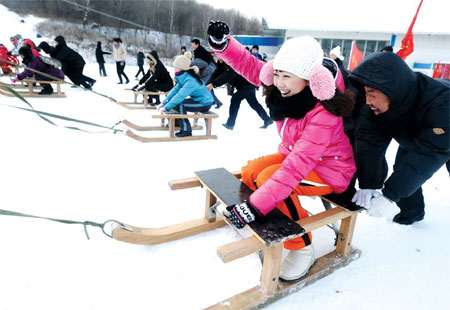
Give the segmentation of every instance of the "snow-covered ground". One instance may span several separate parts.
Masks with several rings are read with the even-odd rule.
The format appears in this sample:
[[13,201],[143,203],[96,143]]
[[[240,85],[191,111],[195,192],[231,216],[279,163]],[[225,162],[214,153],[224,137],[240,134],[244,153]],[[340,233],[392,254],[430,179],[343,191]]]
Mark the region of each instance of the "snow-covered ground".
[[[204,188],[171,191],[167,185],[169,180],[192,177],[194,171],[220,167],[236,171],[250,159],[275,152],[279,139],[274,125],[265,130],[259,128],[263,122],[243,101],[234,132],[221,127],[228,115],[229,98],[223,88],[216,92],[226,106],[216,111],[220,116],[213,125],[213,133],[219,135],[217,140],[153,143],[140,143],[121,134],[103,133],[92,134],[51,126],[32,113],[6,106],[26,106],[15,98],[0,97],[0,209],[56,218],[102,222],[111,219],[142,227],[158,227],[201,218],[204,212]],[[91,240],[86,240],[81,225],[66,225],[43,220],[0,216],[0,310],[44,309],[48,310],[111,309],[201,309],[257,285],[262,266],[256,254],[225,264],[216,255],[217,247],[240,238],[234,231],[226,227],[162,245],[143,246],[124,243],[108,238],[97,228],[88,228]],[[450,246],[447,238],[450,216],[449,174],[443,167],[424,186],[427,213],[424,221],[407,227],[393,224],[390,219],[374,219],[362,213],[358,219],[352,244],[363,252],[360,259],[306,288],[271,305],[265,309],[447,309],[450,305],[447,294],[450,289]],[[89,92],[64,86],[68,98],[58,99],[28,98],[35,109],[107,125],[111,125],[124,118],[143,125],[155,123],[151,116],[154,111],[126,110],[113,102]],[[86,74],[96,79],[95,90],[121,100],[132,101],[133,94],[123,89],[135,85],[118,85],[114,65],[107,64],[108,77],[99,77],[97,64],[90,63],[85,68]],[[333,232],[326,228],[313,232],[314,245],[319,256],[333,249]],[[318,201],[307,198],[302,200],[304,206],[314,212],[323,210]],[[391,165],[397,148],[394,143],[387,151]],[[125,70],[131,80],[138,67],[127,66]],[[2,31],[1,40],[21,31],[19,22],[11,35]],[[6,20],[13,14],[1,12]],[[68,125],[62,121],[54,120],[61,125]]]

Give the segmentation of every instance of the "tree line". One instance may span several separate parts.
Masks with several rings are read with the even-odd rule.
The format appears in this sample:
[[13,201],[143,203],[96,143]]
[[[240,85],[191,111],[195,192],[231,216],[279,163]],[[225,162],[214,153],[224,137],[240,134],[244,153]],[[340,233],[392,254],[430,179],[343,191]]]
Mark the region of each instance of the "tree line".
[[83,25],[94,24],[116,27],[120,33],[123,28],[138,28],[140,27],[89,10],[91,9],[138,24],[150,29],[166,33],[191,36],[205,39],[209,20],[213,19],[226,21],[235,34],[259,35],[263,33],[261,21],[255,18],[248,18],[236,10],[215,9],[211,5],[198,3],[194,0],[69,0],[31,0],[27,1],[7,0],[0,0],[0,3],[17,12],[28,13],[49,18],[59,18],[65,20],[83,23]]

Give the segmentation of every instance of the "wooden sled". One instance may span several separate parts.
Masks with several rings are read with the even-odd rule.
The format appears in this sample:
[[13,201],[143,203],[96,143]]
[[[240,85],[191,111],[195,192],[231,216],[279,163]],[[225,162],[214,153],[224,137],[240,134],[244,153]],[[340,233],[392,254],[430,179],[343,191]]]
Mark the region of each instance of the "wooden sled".
[[[132,102],[118,102],[119,105],[128,109],[151,109],[155,110],[157,106],[153,106],[148,103],[148,95],[166,95],[170,92],[157,92],[139,91],[135,91],[131,89],[125,89],[128,90],[133,91],[134,95],[134,101]],[[143,95],[143,102],[139,102],[137,101],[138,95]]]
[[[156,118],[161,120],[161,125],[153,128],[164,128],[169,131],[169,137],[145,137],[135,134],[132,130],[127,130],[125,133],[130,137],[141,142],[158,142],[177,141],[194,140],[217,139],[217,136],[211,134],[212,124],[212,120],[218,117],[217,113],[211,112],[206,112],[204,113],[196,112],[192,114],[165,113],[163,114],[158,114],[152,115],[152,118]],[[202,127],[197,125],[197,120],[200,118],[204,118],[206,123],[206,131],[205,135],[200,135],[184,137],[175,137],[175,131],[178,127],[175,127],[175,119],[184,119],[182,118],[193,119],[195,124],[191,127],[194,128]],[[166,119],[168,120],[168,128],[163,124]],[[151,126],[146,127],[141,128],[151,128]],[[160,129],[154,129],[157,130],[162,130]]]
[[[152,131],[169,130],[169,126],[168,125],[166,126],[163,118],[160,126],[141,126],[131,122],[125,119],[121,122],[128,127],[137,131]],[[195,125],[196,126],[192,126],[192,130],[199,130],[203,129],[203,126]],[[180,127],[175,127],[175,130],[180,130]]]
[[[325,211],[295,222],[290,219],[276,209],[268,214],[265,223],[252,223],[246,226],[253,236],[218,247],[217,253],[224,263],[230,262],[253,253],[264,250],[264,257],[260,284],[248,290],[216,304],[206,309],[258,309],[306,286],[349,264],[354,260],[360,257],[361,252],[351,247],[351,243],[358,212],[363,208],[357,208],[353,211],[344,208],[321,196],[335,207]],[[252,191],[239,180],[240,172],[231,173],[222,168],[204,171],[196,172],[197,177],[169,182],[169,186],[174,190],[203,186],[206,190],[206,197],[205,214],[203,218],[162,228],[142,228],[129,226],[116,228],[112,234],[113,238],[121,241],[138,244],[156,244],[180,239],[223,226],[226,220],[216,213],[216,207],[218,203],[230,206],[248,198]],[[279,276],[283,244],[282,242],[302,235],[337,221],[341,221],[340,229],[335,250],[317,259],[315,264],[304,279],[294,283],[279,281]]]
[[[15,90],[19,94],[23,97],[38,97],[49,98],[53,97],[58,98],[65,98],[66,94],[61,91],[61,85],[65,83],[62,81],[42,81],[31,79],[25,79],[20,81],[20,84],[9,84],[0,82],[0,94],[11,97],[15,97],[15,95],[8,90],[5,86],[9,87]],[[38,91],[41,91],[42,88],[38,85],[39,83],[48,84],[56,84],[57,91],[49,95],[39,95]],[[25,90],[27,91],[21,91],[21,89]]]

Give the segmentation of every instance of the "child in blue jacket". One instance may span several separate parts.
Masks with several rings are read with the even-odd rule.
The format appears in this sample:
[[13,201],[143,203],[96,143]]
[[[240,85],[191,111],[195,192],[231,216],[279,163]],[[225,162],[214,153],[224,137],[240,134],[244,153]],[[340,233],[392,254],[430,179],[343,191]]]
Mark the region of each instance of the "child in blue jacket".
[[[173,66],[175,70],[175,76],[176,84],[167,97],[157,108],[162,112],[168,111],[174,109],[181,114],[186,114],[186,112],[206,112],[210,110],[211,106],[214,102],[212,95],[206,87],[204,83],[197,74],[198,70],[196,66],[191,67],[191,61],[188,57],[181,55],[176,57],[173,63]],[[178,137],[192,136],[192,129],[188,119],[181,119],[181,130],[175,134]],[[186,99],[189,95],[190,99]]]

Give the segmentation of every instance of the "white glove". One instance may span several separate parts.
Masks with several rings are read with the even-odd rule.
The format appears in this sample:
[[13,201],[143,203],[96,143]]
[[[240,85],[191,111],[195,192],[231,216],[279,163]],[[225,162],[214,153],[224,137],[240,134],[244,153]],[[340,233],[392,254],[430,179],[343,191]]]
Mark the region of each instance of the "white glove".
[[164,103],[160,103],[157,107],[157,110],[161,112],[162,114],[162,112],[166,112],[166,111]]
[[365,206],[367,214],[370,216],[375,217],[386,217],[397,211],[398,207],[392,201],[385,197],[385,196],[382,195],[377,197],[371,199],[371,200],[368,206]]
[[378,197],[382,195],[380,192],[374,189],[361,189],[363,190],[358,190],[353,197],[352,200],[356,205],[366,208],[370,203],[371,199],[374,197]]

